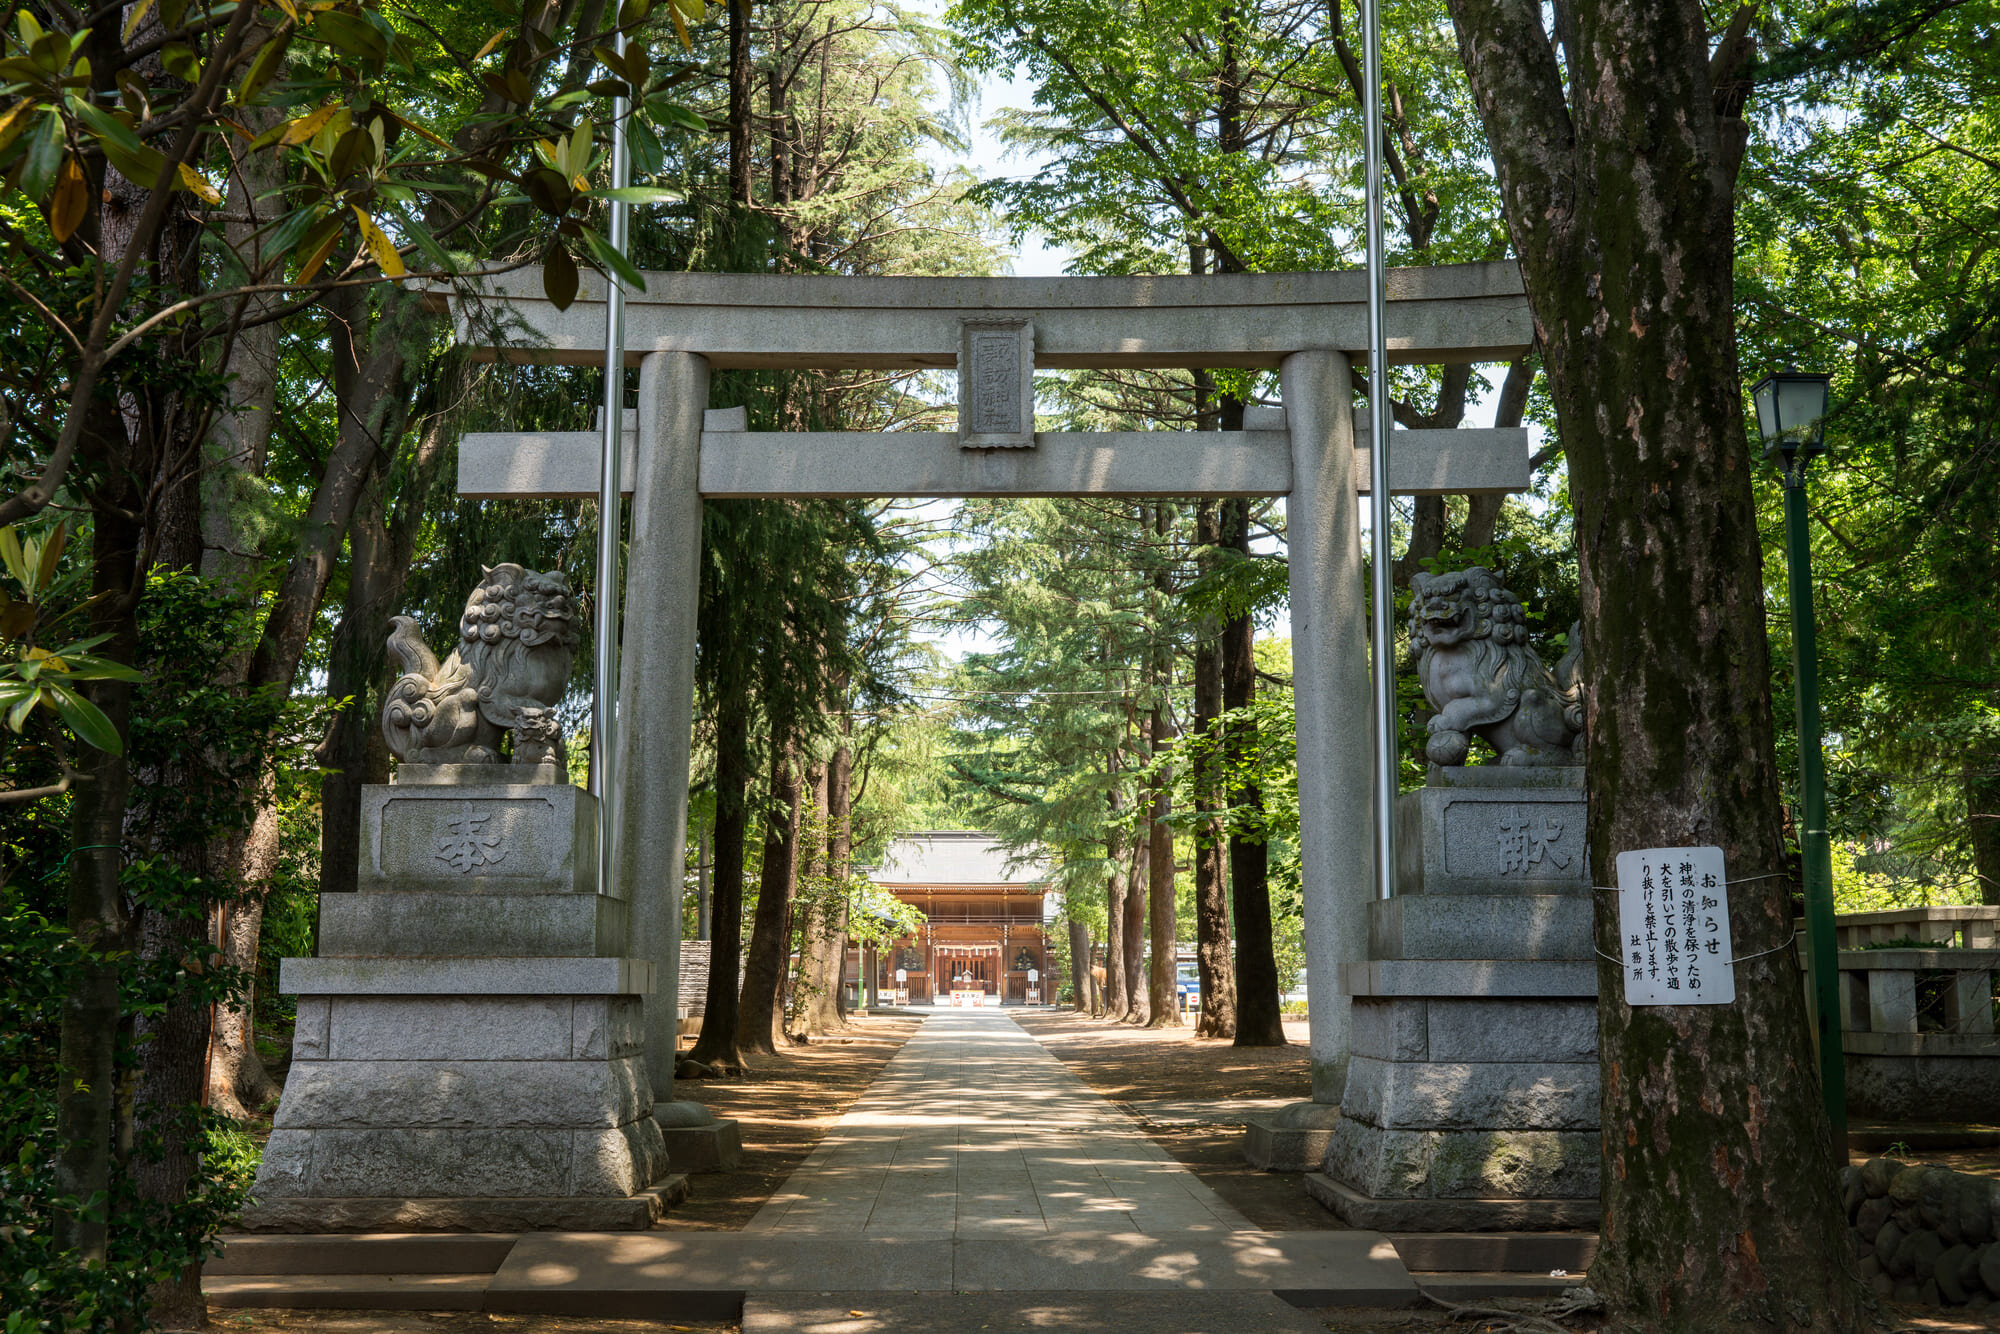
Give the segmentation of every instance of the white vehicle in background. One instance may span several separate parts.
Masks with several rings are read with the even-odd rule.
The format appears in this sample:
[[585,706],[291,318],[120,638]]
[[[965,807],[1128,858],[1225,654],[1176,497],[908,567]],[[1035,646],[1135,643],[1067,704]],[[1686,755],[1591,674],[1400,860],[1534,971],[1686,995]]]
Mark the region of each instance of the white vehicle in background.
[[1293,1006],[1304,1007],[1307,1003],[1307,971],[1302,968],[1299,972],[1293,986],[1281,995],[1281,1005],[1288,1007]]

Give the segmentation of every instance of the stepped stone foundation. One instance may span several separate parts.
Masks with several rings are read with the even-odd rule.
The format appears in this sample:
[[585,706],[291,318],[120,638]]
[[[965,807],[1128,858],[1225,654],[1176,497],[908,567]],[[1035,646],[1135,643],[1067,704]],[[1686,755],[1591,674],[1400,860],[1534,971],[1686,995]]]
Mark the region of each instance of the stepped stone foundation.
[[647,1228],[677,1194],[646,1068],[643,999],[654,984],[652,963],[624,956],[627,904],[596,893],[596,799],[565,783],[492,782],[515,766],[410,766],[398,783],[365,789],[359,892],[326,896],[319,958],[284,960],[279,987],[299,997],[293,1061],[243,1225],[272,1231],[612,1229]]
[[1599,1211],[1599,1120],[1594,956],[1581,768],[1493,766],[1431,770],[1430,785],[1398,801],[1398,897],[1369,905],[1369,959],[1342,967],[1342,990],[1352,998],[1351,1054],[1340,1112],[1308,1190],[1352,1226],[1393,1231],[1530,1230],[1594,1225]]

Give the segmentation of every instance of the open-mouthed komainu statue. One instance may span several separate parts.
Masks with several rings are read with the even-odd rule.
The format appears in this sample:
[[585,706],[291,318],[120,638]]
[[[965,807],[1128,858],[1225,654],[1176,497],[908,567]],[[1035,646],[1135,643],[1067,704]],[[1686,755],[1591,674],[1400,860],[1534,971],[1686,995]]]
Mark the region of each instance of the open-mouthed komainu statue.
[[1444,767],[1464,764],[1473,735],[1488,741],[1505,765],[1553,766],[1582,764],[1581,627],[1572,627],[1569,650],[1551,673],[1528,642],[1522,603],[1487,568],[1477,567],[1440,575],[1418,574],[1412,579],[1411,645],[1427,700],[1436,713],[1428,722],[1427,758]]
[[424,764],[485,764],[502,762],[502,734],[513,733],[515,762],[554,767],[559,777],[565,770],[566,759],[555,710],[565,690],[578,637],[574,602],[566,575],[529,571],[514,563],[490,567],[468,598],[459,624],[460,642],[441,667],[409,616],[394,616],[388,648],[404,672],[387,693],[382,726],[391,751],[405,762]]

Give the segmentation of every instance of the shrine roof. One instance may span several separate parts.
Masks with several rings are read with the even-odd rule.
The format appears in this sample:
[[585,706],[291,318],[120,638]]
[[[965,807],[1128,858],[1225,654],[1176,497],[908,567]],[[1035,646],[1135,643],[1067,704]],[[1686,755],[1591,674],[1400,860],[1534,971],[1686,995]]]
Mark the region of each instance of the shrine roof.
[[989,834],[976,831],[916,831],[897,837],[887,848],[879,864],[865,871],[869,879],[888,888],[901,886],[1029,889],[1040,890],[1047,876],[1047,866],[1032,858],[1014,860],[1001,842]]

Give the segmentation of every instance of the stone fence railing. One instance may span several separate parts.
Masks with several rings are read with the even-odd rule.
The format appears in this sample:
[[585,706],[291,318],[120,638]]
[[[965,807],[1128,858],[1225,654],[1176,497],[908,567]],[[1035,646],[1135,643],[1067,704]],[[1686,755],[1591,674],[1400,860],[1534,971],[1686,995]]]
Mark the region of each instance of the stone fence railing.
[[2000,905],[1929,907],[1843,914],[1835,918],[1837,949],[1856,950],[1890,941],[1914,940],[1937,946],[1975,949],[2000,947]]
[[[1844,1001],[1842,1023],[1850,1112],[1858,1116],[1905,1121],[1992,1121],[2000,1112],[2000,1035],[1996,1035],[1996,975],[2000,975],[2000,942],[1994,939],[2000,908],[1935,908],[1842,916],[1837,923],[1843,947],[1837,955]],[[1862,943],[1911,939],[1937,943],[1923,947],[1856,948]]]

